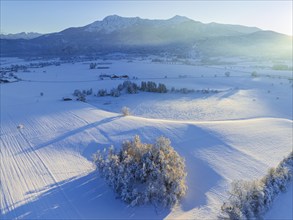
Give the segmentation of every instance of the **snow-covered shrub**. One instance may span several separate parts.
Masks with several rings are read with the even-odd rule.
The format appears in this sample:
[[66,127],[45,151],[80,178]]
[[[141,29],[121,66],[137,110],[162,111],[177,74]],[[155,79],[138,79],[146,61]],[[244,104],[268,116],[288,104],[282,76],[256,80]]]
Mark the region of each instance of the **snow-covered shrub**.
[[122,91],[124,88],[123,84],[120,84],[117,86],[117,90]]
[[131,94],[134,94],[138,92],[138,88],[137,84],[133,83],[129,84],[127,88],[127,92]]
[[130,109],[128,107],[124,106],[125,107],[122,107],[121,111],[124,116],[126,116],[130,115]]
[[261,213],[264,213],[265,209],[264,202],[263,183],[260,181],[251,181],[253,182],[245,181],[234,181],[232,185],[230,193],[229,203],[223,203],[222,210],[227,213],[230,219],[246,219],[259,218]]
[[147,83],[147,90],[145,91],[150,92],[157,92],[157,86],[155,82],[149,81]]
[[124,81],[122,85],[123,85],[123,88],[127,88],[128,86],[131,82],[132,81],[126,80],[128,81]]
[[86,95],[92,95],[93,91],[91,87],[90,89],[86,91]]
[[119,97],[121,94],[119,90],[120,89],[113,89],[110,91],[110,95],[114,97]]
[[106,96],[107,94],[107,90],[105,89],[101,89],[98,91],[98,95],[101,96]]
[[147,91],[147,83],[143,81],[141,83],[141,88],[140,86],[141,91]]
[[86,95],[84,93],[80,93],[77,98],[78,102],[79,101],[85,102],[86,100]]
[[231,73],[230,75],[230,72],[226,71],[228,72],[225,72],[225,76],[228,77],[230,77]]
[[181,91],[179,92],[185,94],[189,93],[189,92],[187,88],[182,88],[178,91]]
[[92,69],[95,69],[97,65],[96,63],[90,63],[90,67],[88,68]]
[[24,125],[23,124],[19,124],[17,127],[17,129],[23,129],[24,127]]
[[226,202],[221,206],[223,218],[228,218],[232,220],[241,219],[251,219],[255,218],[260,219],[265,212],[270,208],[274,199],[280,192],[285,190],[288,183],[293,177],[293,152],[291,152],[288,157],[282,160],[276,168],[271,168],[266,176],[258,180],[252,181],[239,181],[233,182],[230,192],[230,196],[227,202]]
[[141,84],[140,90],[143,91],[149,92],[166,93],[167,91],[166,85],[162,83],[159,83],[157,87],[157,84],[155,82],[151,81],[146,82],[142,81]]
[[258,77],[258,75],[256,71],[253,71],[251,74],[252,77]]
[[186,174],[184,161],[174,149],[172,148],[170,140],[164,137],[161,137],[156,140],[155,144],[150,144],[142,143],[139,136],[135,136],[134,140],[124,142],[121,149],[117,152],[112,146],[108,151],[100,152],[98,151],[94,156],[94,161],[101,176],[105,178],[109,185],[123,201],[129,203],[133,206],[142,204],[151,203],[159,206],[170,207],[177,203],[185,194],[187,188],[185,181]]
[[73,94],[74,96],[78,96],[83,93],[79,90],[77,89],[76,89]]
[[123,87],[126,88],[127,93],[132,94],[134,94],[138,92],[138,85],[135,83],[130,82],[132,81],[126,81],[123,83]]
[[167,93],[167,89],[165,85],[166,84],[159,83],[158,85],[157,92],[162,93]]
[[196,92],[195,91],[194,89],[193,89],[182,88],[178,90],[175,91],[185,94]]

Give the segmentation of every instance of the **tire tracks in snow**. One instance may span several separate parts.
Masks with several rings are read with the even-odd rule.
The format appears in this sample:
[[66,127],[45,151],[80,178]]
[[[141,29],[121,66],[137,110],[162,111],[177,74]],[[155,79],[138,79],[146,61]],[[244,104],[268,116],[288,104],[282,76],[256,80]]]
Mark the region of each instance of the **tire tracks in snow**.
[[[39,152],[35,151],[33,146],[30,141],[26,138],[24,134],[21,130],[21,128],[17,128],[19,132],[20,135],[27,144],[31,151],[28,153],[26,153],[27,160],[28,159],[29,159],[31,163],[37,167],[36,165],[37,165],[36,161],[33,160],[29,154],[32,153],[34,154],[49,176],[52,180],[53,182],[60,191],[65,199],[78,216],[78,219],[82,219],[83,217],[76,207],[75,207],[67,196],[64,192],[61,185],[58,182],[53,174],[45,163],[42,158],[38,153]],[[15,126],[15,129],[17,126],[12,119],[10,115],[9,116],[9,117],[11,121]],[[21,143],[19,143],[19,145],[22,149],[21,144]],[[17,161],[16,159],[13,160]]]

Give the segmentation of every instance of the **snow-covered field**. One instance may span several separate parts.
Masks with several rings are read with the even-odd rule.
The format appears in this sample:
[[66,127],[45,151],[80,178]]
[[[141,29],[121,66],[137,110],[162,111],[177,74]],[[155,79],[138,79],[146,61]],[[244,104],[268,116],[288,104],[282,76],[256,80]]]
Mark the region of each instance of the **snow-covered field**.
[[[265,175],[268,169],[277,165],[292,149],[292,85],[286,77],[292,77],[292,71],[255,70],[261,74],[280,75],[285,78],[261,77],[251,78],[250,73],[256,69],[248,66],[217,67],[165,64],[157,64],[146,61],[111,61],[108,69],[89,69],[89,63],[72,63],[33,69],[29,72],[19,72],[15,74],[24,81],[1,84],[1,129],[0,168],[1,186],[0,190],[1,212],[1,219],[20,218],[26,219],[39,218],[46,219],[50,218],[143,219],[215,219],[223,202],[228,196],[227,191],[232,181],[238,179],[252,180]],[[172,210],[157,210],[152,205],[132,207],[120,201],[95,171],[91,156],[99,149],[113,145],[119,147],[124,140],[131,139],[137,133],[144,142],[152,142],[161,135],[171,138],[173,148],[186,159],[188,192],[185,198]],[[111,89],[124,81],[122,80],[99,79],[99,74],[126,74],[131,77],[139,77],[132,82],[146,81],[150,80],[163,83],[168,87],[185,88],[198,90],[207,89],[218,89],[220,93],[192,93],[188,94],[174,93],[161,94],[141,92],[137,94],[123,94],[117,98],[109,96],[104,97],[88,96],[86,103],[77,101],[62,101],[62,97],[71,97],[75,89],[93,89],[94,93],[103,88]],[[292,183],[289,190],[277,198],[275,204],[266,217],[270,219],[292,219]],[[120,112],[122,106],[129,106],[132,116],[123,117]],[[6,59],[2,66],[14,63]],[[231,73],[231,77],[224,77],[227,70]],[[15,63],[26,63],[15,59]],[[178,76],[186,75],[185,79]]]

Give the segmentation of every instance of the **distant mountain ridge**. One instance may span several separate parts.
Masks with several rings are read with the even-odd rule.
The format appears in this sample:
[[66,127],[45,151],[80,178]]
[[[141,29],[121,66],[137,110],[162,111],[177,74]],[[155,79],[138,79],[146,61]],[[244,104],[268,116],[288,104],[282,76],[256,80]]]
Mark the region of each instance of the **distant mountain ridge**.
[[188,56],[191,54],[198,56],[286,56],[292,56],[291,52],[292,46],[292,37],[277,33],[268,31],[264,31],[258,28],[235,25],[212,23],[206,24],[178,15],[166,20],[152,19],[144,19],[137,17],[121,17],[117,15],[106,16],[102,21],[96,21],[88,25],[81,27],[69,28],[57,33],[46,34],[29,40],[18,39],[14,40],[8,39],[0,39],[1,45],[1,56],[63,56],[103,54],[116,52],[142,54],[160,54],[167,53],[182,56]]
[[0,39],[31,39],[41,36],[42,34],[34,32],[20,32],[22,33],[10,34],[0,34]]

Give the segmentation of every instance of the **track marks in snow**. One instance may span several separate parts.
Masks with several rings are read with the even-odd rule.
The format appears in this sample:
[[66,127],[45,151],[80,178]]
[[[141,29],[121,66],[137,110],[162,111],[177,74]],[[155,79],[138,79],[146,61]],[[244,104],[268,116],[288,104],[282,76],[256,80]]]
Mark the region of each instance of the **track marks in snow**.
[[[48,158],[47,155],[39,153],[28,139],[22,130],[16,130],[17,124],[13,122],[12,118],[10,116],[10,127],[4,127],[4,130],[13,135],[3,135],[1,138],[1,179],[6,180],[2,185],[1,190],[1,213],[5,216],[4,214],[28,202],[28,204],[39,196],[40,194],[49,189],[56,188],[60,191],[60,198],[55,198],[57,203],[63,200],[67,201],[66,203],[71,204],[69,199],[63,192],[55,176],[51,171],[54,166],[54,161],[57,158]],[[82,217],[76,208],[71,205],[71,211],[67,213],[68,217]],[[47,160],[51,161],[50,169],[46,163]],[[8,217],[18,217],[10,213]],[[48,206],[43,203],[44,210]],[[28,123],[26,128],[29,129]],[[23,152],[20,155],[19,152]],[[14,130],[13,132],[9,130]],[[59,172],[60,168],[58,168]]]
[[21,135],[28,145],[32,150],[31,152],[35,155],[38,160],[38,161],[40,164],[39,168],[40,167],[42,167],[46,174],[50,176],[50,177],[53,181],[53,184],[61,190],[59,190],[70,206],[72,207],[72,211],[75,212],[75,216],[78,218],[82,218],[82,216],[78,211],[78,209],[71,204],[70,200],[63,191],[58,182],[51,171],[50,170],[47,166],[44,161],[38,153],[38,151],[34,150],[33,146],[32,145],[23,134],[21,130],[19,128],[19,131]]

